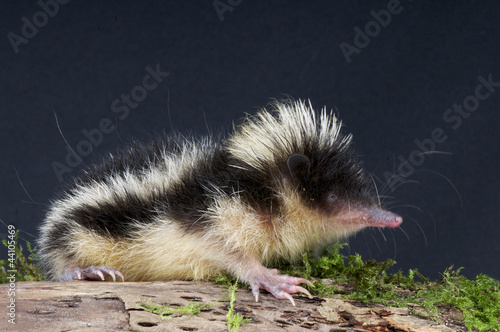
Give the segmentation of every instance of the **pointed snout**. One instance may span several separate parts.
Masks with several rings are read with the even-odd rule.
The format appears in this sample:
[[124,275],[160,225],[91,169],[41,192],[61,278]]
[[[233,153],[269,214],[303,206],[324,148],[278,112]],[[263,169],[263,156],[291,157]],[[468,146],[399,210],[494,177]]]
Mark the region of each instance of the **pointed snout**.
[[403,221],[402,217],[392,212],[383,209],[378,207],[372,207],[370,208],[364,209],[365,219],[367,223],[367,227],[381,227],[396,228],[400,226]]

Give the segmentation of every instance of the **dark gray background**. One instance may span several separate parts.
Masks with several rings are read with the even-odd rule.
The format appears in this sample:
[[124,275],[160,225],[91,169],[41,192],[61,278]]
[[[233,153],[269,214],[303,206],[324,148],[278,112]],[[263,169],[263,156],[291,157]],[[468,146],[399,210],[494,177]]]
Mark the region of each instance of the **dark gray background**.
[[[349,240],[351,252],[359,252],[367,259],[395,258],[400,269],[416,268],[435,279],[449,265],[465,266],[464,274],[471,277],[481,272],[500,279],[498,160],[500,87],[495,89],[455,130],[442,118],[447,110],[475,93],[479,75],[500,82],[500,5],[495,1],[401,1],[389,23],[377,31],[371,11],[379,12],[395,1],[308,1],[232,1],[231,9],[219,16],[212,1],[185,2],[181,1],[73,1],[59,5],[58,12],[44,22],[41,5],[35,1],[2,1],[0,16],[1,116],[0,130],[1,190],[0,211],[2,238],[6,235],[7,225],[12,224],[22,231],[22,238],[34,242],[47,205],[61,184],[53,169],[54,162],[65,163],[67,146],[56,125],[56,115],[65,138],[73,150],[86,139],[82,131],[98,128],[101,119],[110,119],[117,130],[103,135],[102,141],[92,147],[93,154],[81,157],[85,164],[116,149],[133,138],[148,139],[154,133],[175,129],[202,135],[221,129],[226,130],[246,112],[254,112],[273,98],[310,98],[314,106],[335,109],[354,139],[367,171],[374,175],[380,188],[385,185],[384,173],[398,171],[400,156],[407,159],[417,147],[415,140],[428,139],[435,128],[441,128],[448,139],[434,147],[442,153],[424,154],[425,161],[405,178],[406,183],[393,191],[385,190],[385,205],[405,218],[402,229],[380,231],[370,228]],[[147,67],[155,68],[157,64],[168,76],[122,119],[111,108],[113,101],[142,83]],[[364,31],[367,22],[372,34],[371,41],[347,62],[339,46],[344,43],[354,45],[355,26]],[[37,33],[19,44],[17,54],[8,36],[22,36],[24,22],[36,19],[40,26]],[[83,164],[63,175],[64,180],[78,173]]]

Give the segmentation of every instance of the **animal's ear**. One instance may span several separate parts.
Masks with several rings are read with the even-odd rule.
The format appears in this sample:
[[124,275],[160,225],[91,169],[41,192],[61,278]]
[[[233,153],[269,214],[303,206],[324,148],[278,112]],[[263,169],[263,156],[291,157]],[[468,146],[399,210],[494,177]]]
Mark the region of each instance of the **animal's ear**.
[[289,171],[292,176],[292,177],[296,178],[307,175],[309,173],[310,167],[310,161],[308,157],[302,154],[293,154],[287,159],[287,164]]

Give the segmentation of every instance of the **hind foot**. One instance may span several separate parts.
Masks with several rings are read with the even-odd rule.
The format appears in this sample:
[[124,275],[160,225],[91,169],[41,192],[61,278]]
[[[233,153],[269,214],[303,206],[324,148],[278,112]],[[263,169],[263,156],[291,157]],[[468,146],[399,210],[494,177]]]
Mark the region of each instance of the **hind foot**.
[[58,280],[62,281],[79,280],[102,281],[106,281],[106,277],[111,277],[113,281],[116,281],[116,276],[119,276],[124,282],[124,277],[122,273],[117,270],[104,266],[91,266],[84,269],[78,267],[74,268],[66,268]]
[[311,294],[304,288],[298,285],[303,283],[313,287],[311,282],[303,278],[292,277],[287,275],[278,275],[279,271],[275,269],[268,269],[261,267],[257,273],[253,273],[248,280],[256,301],[258,301],[259,293],[259,289],[264,289],[279,299],[288,299],[295,307],[295,302],[290,294],[299,292],[308,295],[311,299]]

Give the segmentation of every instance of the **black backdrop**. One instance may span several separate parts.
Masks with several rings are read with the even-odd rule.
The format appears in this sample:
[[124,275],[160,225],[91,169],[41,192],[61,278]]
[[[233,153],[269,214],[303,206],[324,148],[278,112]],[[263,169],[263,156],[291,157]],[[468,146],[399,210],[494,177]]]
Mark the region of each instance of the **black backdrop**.
[[[46,207],[61,183],[97,157],[113,151],[133,138],[147,139],[156,132],[176,130],[203,135],[220,129],[227,130],[247,112],[252,113],[275,97],[310,98],[314,106],[335,109],[355,141],[366,168],[383,188],[391,172],[397,175],[384,192],[386,205],[406,219],[401,230],[367,230],[350,239],[350,250],[375,259],[395,258],[400,269],[416,268],[435,279],[449,265],[465,267],[463,273],[470,277],[482,272],[500,279],[498,163],[500,84],[500,5],[495,1],[337,1],[250,1],[230,0],[189,2],[181,1],[40,1],[2,1],[0,16],[1,115],[0,130],[1,189],[0,212],[2,237],[6,237],[7,225],[15,225],[24,239],[34,242]],[[79,154],[81,162],[69,155],[67,144]],[[156,81],[144,77],[155,71]]]

